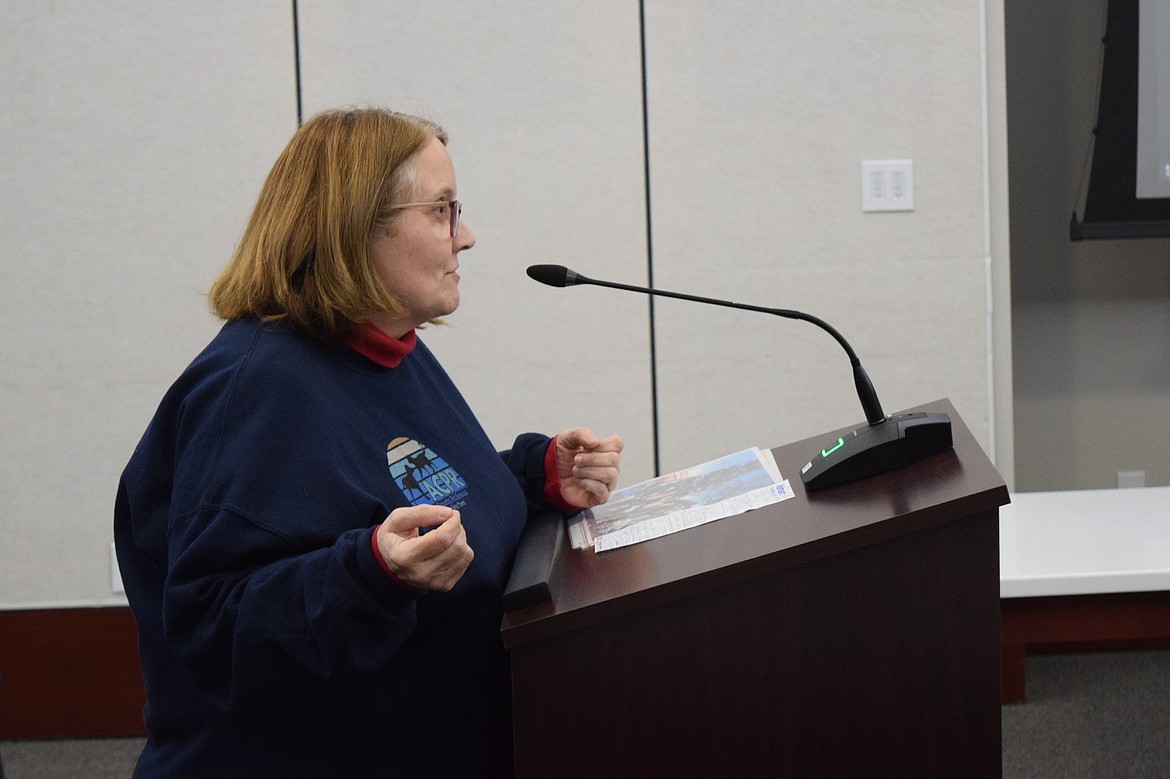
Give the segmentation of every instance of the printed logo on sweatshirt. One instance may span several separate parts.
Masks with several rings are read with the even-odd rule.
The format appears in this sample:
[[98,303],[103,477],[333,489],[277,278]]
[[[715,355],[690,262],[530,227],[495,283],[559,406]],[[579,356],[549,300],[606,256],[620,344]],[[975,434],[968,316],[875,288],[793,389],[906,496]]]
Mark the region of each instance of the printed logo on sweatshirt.
[[458,510],[466,501],[468,490],[466,482],[446,460],[431,449],[412,439],[397,438],[387,446],[387,460],[390,473],[395,482],[411,505],[444,505]]

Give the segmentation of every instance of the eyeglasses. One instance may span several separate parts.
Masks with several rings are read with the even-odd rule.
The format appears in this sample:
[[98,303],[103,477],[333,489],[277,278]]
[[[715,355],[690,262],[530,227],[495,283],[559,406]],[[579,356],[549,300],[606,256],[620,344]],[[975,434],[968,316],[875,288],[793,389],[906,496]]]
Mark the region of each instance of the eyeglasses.
[[421,207],[425,207],[446,208],[446,214],[449,218],[450,236],[454,239],[458,232],[462,207],[461,201],[456,200],[449,201],[418,202],[397,204],[391,207],[391,210],[397,210],[406,208]]

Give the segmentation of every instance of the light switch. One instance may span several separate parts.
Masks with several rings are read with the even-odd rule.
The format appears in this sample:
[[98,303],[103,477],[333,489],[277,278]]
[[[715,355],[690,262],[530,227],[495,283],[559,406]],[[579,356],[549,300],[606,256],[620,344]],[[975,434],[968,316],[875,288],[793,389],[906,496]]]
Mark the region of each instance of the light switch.
[[861,162],[862,174],[861,179],[863,212],[913,211],[914,207],[913,176],[913,160],[872,160]]

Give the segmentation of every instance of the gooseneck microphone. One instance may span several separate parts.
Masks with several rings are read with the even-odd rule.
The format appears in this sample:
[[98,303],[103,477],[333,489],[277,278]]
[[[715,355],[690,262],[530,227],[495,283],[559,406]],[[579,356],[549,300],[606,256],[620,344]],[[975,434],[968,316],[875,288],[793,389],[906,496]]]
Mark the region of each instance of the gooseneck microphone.
[[837,330],[824,321],[814,316],[797,311],[762,307],[686,294],[591,279],[560,265],[531,265],[526,273],[535,280],[551,286],[562,287],[584,284],[637,292],[646,294],[763,313],[809,322],[828,332],[844,349],[852,365],[857,392],[869,424],[876,424],[886,419],[871,382],[852,347]]
[[868,423],[831,443],[802,468],[801,476],[807,490],[812,491],[893,470],[930,455],[949,450],[953,447],[950,417],[944,413],[909,413],[886,418],[870,380],[853,348],[838,331],[822,319],[799,311],[764,307],[589,278],[560,265],[539,264],[527,267],[527,275],[538,282],[555,287],[590,285],[768,314],[812,323],[832,336],[845,351],[852,366],[856,390]]

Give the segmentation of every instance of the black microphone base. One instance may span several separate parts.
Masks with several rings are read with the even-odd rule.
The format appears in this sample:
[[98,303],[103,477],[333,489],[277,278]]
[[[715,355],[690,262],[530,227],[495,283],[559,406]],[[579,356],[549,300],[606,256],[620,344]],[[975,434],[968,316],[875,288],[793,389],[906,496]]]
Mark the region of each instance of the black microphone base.
[[916,412],[896,415],[875,424],[861,427],[835,441],[816,455],[801,469],[801,478],[807,491],[814,491],[895,470],[931,455],[951,450],[953,446],[950,417],[946,414]]

